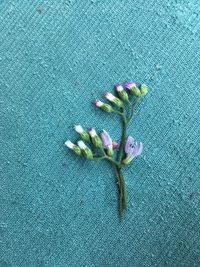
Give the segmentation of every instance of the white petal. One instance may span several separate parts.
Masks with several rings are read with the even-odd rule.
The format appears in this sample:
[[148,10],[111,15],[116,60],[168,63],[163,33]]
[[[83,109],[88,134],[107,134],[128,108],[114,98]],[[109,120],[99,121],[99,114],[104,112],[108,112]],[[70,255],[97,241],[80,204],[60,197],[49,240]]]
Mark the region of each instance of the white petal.
[[104,103],[102,101],[98,100],[96,100],[95,103],[96,106],[99,107],[103,106]]
[[89,131],[89,133],[91,137],[95,137],[97,134],[94,128],[91,128]]
[[119,92],[123,91],[124,89],[122,85],[118,85],[117,87],[116,85],[116,90]]
[[80,134],[83,133],[84,130],[83,129],[81,125],[75,125],[74,127],[76,132]]
[[65,144],[68,148],[73,149],[74,145],[70,140],[67,140],[65,143]]
[[112,94],[108,92],[108,93],[105,94],[105,96],[109,101],[113,101],[115,98],[116,97]]
[[81,140],[77,142],[78,146],[82,149],[85,149],[86,147],[85,143]]

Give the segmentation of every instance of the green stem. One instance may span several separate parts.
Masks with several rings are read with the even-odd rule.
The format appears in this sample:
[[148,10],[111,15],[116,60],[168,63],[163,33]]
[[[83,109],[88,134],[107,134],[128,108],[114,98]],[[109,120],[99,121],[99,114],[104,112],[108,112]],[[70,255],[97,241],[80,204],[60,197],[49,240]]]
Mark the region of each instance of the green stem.
[[121,168],[119,169],[118,170],[118,174],[120,178],[120,181],[122,189],[123,203],[123,208],[127,210],[128,209],[127,198],[127,194],[125,181],[123,176]]
[[121,180],[119,175],[117,166],[114,164],[113,163],[114,170],[116,175],[117,181],[119,192],[119,205],[118,209],[119,221],[121,222],[122,217],[123,205],[123,194],[122,189]]
[[135,103],[133,104],[131,104],[131,109],[129,118],[127,120],[128,124],[129,123],[133,116],[134,112],[136,108],[136,107],[141,99],[141,97],[138,97]]
[[100,156],[102,157],[93,157],[93,160],[100,160],[105,159],[105,156]]
[[127,135],[127,130],[128,124],[132,118],[136,107],[141,98],[139,96],[134,104],[132,104],[129,100],[128,103],[131,108],[130,115],[127,119],[127,115],[124,105],[121,109],[122,112],[120,112],[115,110],[114,112],[119,115],[121,116],[122,126],[122,132],[118,154],[117,160],[115,160],[111,157],[107,156],[103,148],[100,148],[101,151],[103,155],[95,158],[94,159],[98,160],[105,159],[111,162],[114,168],[117,179],[117,181],[119,189],[119,219],[121,223],[123,209],[127,210],[128,209],[127,198],[126,186],[124,178],[122,171],[123,163],[122,165],[123,153]]
[[93,160],[100,160],[104,159],[109,161],[116,165],[116,166],[121,167],[121,164],[117,161],[112,158],[107,156],[108,155],[103,155],[105,156],[101,156],[93,157]]
[[119,209],[118,207],[119,215],[119,220],[121,223],[123,209],[127,210],[127,197],[125,181],[123,176],[121,167],[117,167],[114,163],[113,165],[117,179],[117,183],[119,188]]
[[127,126],[127,119],[125,115],[125,111],[123,108],[122,124],[122,132],[120,144],[118,158],[118,162],[122,163],[123,151],[126,138]]
[[121,165],[119,162],[110,157],[106,156],[104,158],[109,161],[116,165],[116,166],[120,167]]
[[120,112],[116,110],[113,110],[113,112],[121,116],[123,116],[123,113]]

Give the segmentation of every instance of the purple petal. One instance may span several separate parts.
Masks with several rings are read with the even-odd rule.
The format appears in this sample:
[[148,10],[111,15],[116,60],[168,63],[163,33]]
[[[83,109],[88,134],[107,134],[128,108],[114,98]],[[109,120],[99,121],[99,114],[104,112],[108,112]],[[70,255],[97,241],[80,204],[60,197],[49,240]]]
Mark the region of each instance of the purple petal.
[[141,154],[143,150],[143,144],[141,141],[140,143],[135,145],[133,153],[134,157],[141,155]]
[[130,89],[135,86],[136,86],[136,83],[132,82],[133,81],[129,81],[125,83],[124,82],[124,86],[126,89]]
[[115,88],[118,92],[119,91],[124,89],[123,84],[117,83],[119,84],[115,84]]
[[120,144],[115,141],[113,141],[112,144],[114,149],[118,149],[120,146]]
[[108,134],[104,129],[100,135],[101,139],[103,143],[104,148],[108,148],[108,147],[112,146],[112,140],[109,134]]
[[125,148],[125,152],[128,154],[132,153],[134,146],[134,138],[130,136],[129,135],[126,141]]

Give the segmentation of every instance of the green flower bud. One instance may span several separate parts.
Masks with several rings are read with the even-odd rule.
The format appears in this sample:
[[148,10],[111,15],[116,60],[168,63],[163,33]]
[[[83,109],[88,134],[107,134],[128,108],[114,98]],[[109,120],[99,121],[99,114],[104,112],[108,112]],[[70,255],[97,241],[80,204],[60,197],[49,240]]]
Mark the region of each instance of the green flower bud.
[[142,95],[145,96],[148,92],[148,87],[144,84],[142,84],[140,90]]
[[69,148],[75,153],[78,155],[81,155],[81,150],[78,146],[74,144],[69,140],[68,139],[65,143],[65,145]]
[[114,153],[113,148],[111,145],[110,147],[106,149],[106,152],[108,156],[113,156]]
[[94,103],[95,105],[96,106],[107,112],[113,112],[113,109],[111,105],[103,103],[103,102],[98,99],[96,99]]
[[93,154],[91,150],[90,148],[89,150],[88,146],[86,149],[82,150],[83,155],[86,159],[91,160],[93,159]]
[[79,142],[78,140],[78,145],[81,150],[81,151],[83,155],[86,159],[91,160],[93,159],[93,154],[90,148],[86,146],[82,140],[80,140]]
[[77,155],[81,155],[81,151],[79,147],[75,145],[73,148],[73,150]]
[[112,94],[108,92],[107,91],[104,95],[107,99],[118,107],[122,107],[123,106],[123,102],[118,98],[116,97]]
[[141,92],[138,87],[135,86],[131,88],[130,91],[132,94],[138,97],[141,96]]
[[124,90],[119,92],[118,93],[120,97],[123,101],[128,101],[128,95],[126,91]]
[[86,141],[89,141],[89,134],[85,131],[81,134],[80,134],[82,139]]
[[100,138],[97,134],[94,128],[90,128],[89,131],[90,137],[91,135],[91,140],[94,146],[97,147],[101,148],[103,146],[102,143],[101,139]]
[[115,88],[120,98],[124,101],[128,101],[128,96],[127,92],[126,92],[121,84],[117,84],[116,83]]
[[104,105],[100,107],[105,111],[111,113],[109,112],[113,112],[113,110],[112,106],[108,104],[104,104]]
[[80,134],[81,138],[86,141],[89,141],[90,137],[89,139],[89,134],[83,129],[81,125],[75,125],[74,127],[76,132]]
[[115,100],[114,98],[113,102],[117,107],[122,107],[123,105],[123,103],[119,98],[115,97]]

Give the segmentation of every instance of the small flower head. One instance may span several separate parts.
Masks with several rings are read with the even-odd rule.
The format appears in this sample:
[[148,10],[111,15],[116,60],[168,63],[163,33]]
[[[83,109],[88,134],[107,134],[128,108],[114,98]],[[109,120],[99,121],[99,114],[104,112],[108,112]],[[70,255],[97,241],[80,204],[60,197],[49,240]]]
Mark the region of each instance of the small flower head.
[[99,148],[102,147],[102,142],[100,138],[97,134],[94,128],[90,128],[89,130],[89,134],[91,138],[91,140],[94,146],[99,147]]
[[103,130],[100,135],[103,145],[103,146],[106,150],[108,155],[111,156],[113,155],[113,145],[112,140],[109,134],[104,130]]
[[73,149],[73,148],[75,144],[74,144],[69,140],[68,139],[65,143],[65,144],[68,148]]
[[133,137],[129,136],[126,141],[125,147],[125,151],[127,155],[125,159],[123,161],[124,164],[128,164],[136,157],[140,155],[141,155],[141,154],[143,150],[143,143],[141,142],[139,143],[135,142]]
[[123,91],[124,89],[122,85],[123,84],[116,84],[115,87],[116,91],[119,92]]
[[91,160],[93,159],[93,154],[90,148],[86,146],[84,142],[81,140],[77,142],[78,145],[81,151],[81,152],[86,159]]
[[112,140],[109,134],[104,130],[103,130],[100,135],[101,139],[103,143],[103,147],[105,148],[112,147]]
[[74,128],[77,133],[81,134],[85,131],[84,130],[81,125],[75,125]]
[[105,98],[112,102],[115,100],[115,96],[111,93],[109,92],[105,92],[104,94]]
[[142,84],[140,89],[142,96],[145,96],[148,92],[148,87],[144,84]]
[[128,96],[127,92],[126,92],[121,84],[117,84],[116,86],[115,84],[115,88],[120,98],[124,101],[128,101]]
[[94,103],[97,107],[102,107],[104,104],[101,100],[97,99],[96,99]]
[[113,94],[109,92],[105,92],[104,95],[106,99],[107,99],[118,107],[122,107],[123,106],[123,102],[118,98],[113,95]]
[[83,129],[81,125],[75,125],[74,128],[76,132],[80,134],[81,138],[86,141],[90,140],[89,139],[89,136],[87,132]]
[[132,88],[137,87],[136,83],[132,82],[133,81],[129,81],[125,83],[124,82],[124,87],[129,90]]
[[129,90],[132,94],[138,97],[142,95],[141,94],[140,89],[139,89],[137,84],[131,81],[127,82],[124,84],[124,86],[125,88]]
[[91,128],[88,130],[91,137],[92,138],[96,136],[97,136],[97,134],[94,128]]
[[96,106],[100,108],[105,111],[111,113],[109,112],[113,112],[113,109],[111,105],[103,103],[103,102],[98,99],[96,99],[94,103],[95,105]]
[[71,142],[72,141],[68,140],[65,142],[65,145],[69,148],[74,151],[74,153],[78,154],[76,155],[81,155],[81,151],[79,147]]
[[87,149],[86,148],[87,146],[85,144],[82,140],[78,141],[77,143],[81,150]]

